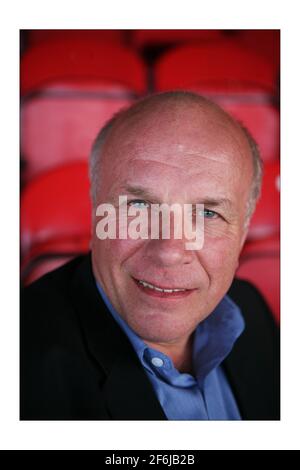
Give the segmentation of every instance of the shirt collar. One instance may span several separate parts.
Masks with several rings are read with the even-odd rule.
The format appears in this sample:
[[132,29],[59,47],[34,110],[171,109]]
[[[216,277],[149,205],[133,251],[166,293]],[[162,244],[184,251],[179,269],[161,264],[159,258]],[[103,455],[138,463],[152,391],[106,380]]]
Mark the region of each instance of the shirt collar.
[[[245,324],[239,308],[226,294],[210,315],[197,326],[194,334],[193,357],[194,368],[197,381],[201,385],[206,376],[222,362],[228,355],[232,349],[236,340],[244,330]],[[114,308],[108,298],[101,286],[96,282],[97,287],[100,294],[109,311],[117,323],[127,336],[140,360],[145,369],[150,373],[175,386],[182,387],[189,387],[196,384],[195,378],[188,374],[182,374],[175,368],[171,359],[161,352],[149,347],[130,327],[123,319]],[[157,363],[162,362],[163,366],[157,367]]]
[[238,338],[243,332],[245,327],[245,323],[239,308],[226,294],[210,315],[198,325],[195,332],[193,354],[194,367],[198,382],[202,382],[209,372],[216,368],[229,354]]

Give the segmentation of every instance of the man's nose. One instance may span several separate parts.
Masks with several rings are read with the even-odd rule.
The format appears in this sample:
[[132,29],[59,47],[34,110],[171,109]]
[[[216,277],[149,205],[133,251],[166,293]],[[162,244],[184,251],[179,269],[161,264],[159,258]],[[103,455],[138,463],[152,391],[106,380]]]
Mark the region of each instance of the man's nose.
[[147,243],[145,255],[152,260],[152,262],[160,266],[168,267],[172,267],[177,265],[188,264],[192,262],[194,254],[192,250],[187,250],[185,246],[186,240],[184,239],[177,239],[172,238],[168,239],[161,239],[151,240]]

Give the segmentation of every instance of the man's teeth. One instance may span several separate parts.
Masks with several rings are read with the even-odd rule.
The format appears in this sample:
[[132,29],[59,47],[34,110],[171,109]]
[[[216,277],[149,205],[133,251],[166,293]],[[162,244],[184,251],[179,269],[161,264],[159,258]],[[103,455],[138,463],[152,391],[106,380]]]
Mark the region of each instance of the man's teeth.
[[151,284],[144,281],[139,280],[138,282],[144,286],[145,287],[161,292],[169,293],[178,292],[186,291],[188,289],[163,289],[155,286]]

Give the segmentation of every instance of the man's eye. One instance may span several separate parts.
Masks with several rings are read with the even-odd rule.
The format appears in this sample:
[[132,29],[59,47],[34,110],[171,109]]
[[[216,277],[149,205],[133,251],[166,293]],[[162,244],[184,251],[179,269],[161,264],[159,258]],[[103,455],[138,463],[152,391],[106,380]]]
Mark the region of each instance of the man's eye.
[[128,204],[129,206],[133,206],[137,208],[147,208],[149,207],[149,203],[143,200],[131,200],[133,201],[129,201]]
[[217,213],[214,211],[207,209],[202,210],[204,211],[200,211],[200,215],[202,213],[204,218],[209,219],[214,219],[219,217],[218,213]]

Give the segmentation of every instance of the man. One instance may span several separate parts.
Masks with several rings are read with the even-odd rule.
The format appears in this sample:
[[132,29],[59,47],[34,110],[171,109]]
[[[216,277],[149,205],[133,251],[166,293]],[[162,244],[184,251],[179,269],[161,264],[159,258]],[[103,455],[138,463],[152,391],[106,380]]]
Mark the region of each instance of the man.
[[[217,106],[196,94],[185,92],[169,92],[148,97],[115,116],[99,134],[92,149],[90,170],[93,205],[93,230],[90,256],[77,259],[41,279],[25,290],[21,314],[21,418],[29,419],[279,419],[278,334],[266,305],[257,291],[247,283],[233,280],[261,184],[261,164],[257,148],[249,133]],[[97,209],[102,204],[111,204],[120,213],[119,195],[127,196],[127,209],[134,207],[147,212],[153,204],[201,204],[204,221],[204,243],[201,249],[187,250],[185,237],[145,238],[116,237],[99,239]]]

